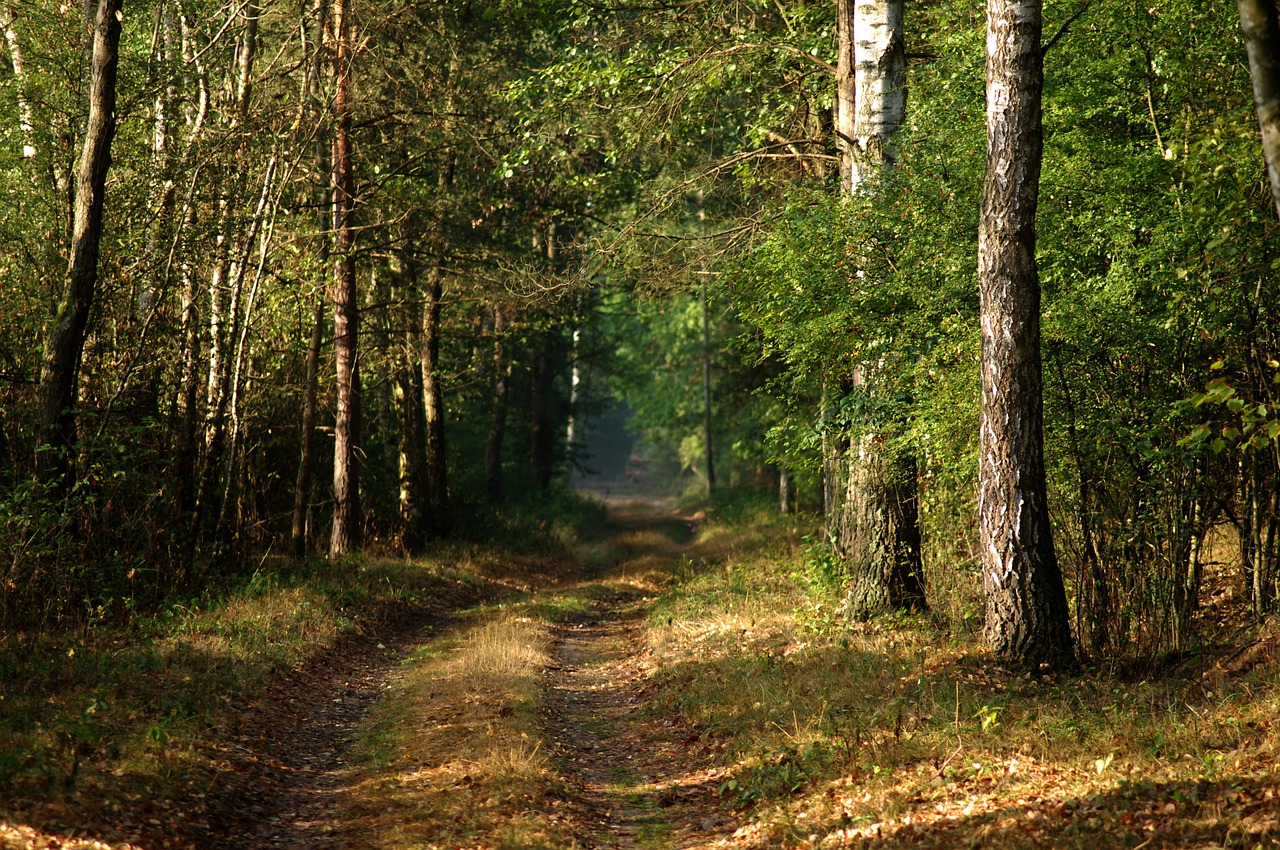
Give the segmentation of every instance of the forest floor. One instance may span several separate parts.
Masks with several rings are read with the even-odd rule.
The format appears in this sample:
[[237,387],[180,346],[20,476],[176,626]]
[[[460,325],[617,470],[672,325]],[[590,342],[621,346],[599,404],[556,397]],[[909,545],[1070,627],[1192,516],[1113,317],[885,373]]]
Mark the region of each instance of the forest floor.
[[[1065,681],[1016,675],[993,664],[967,633],[952,633],[922,616],[849,624],[815,583],[788,528],[721,522],[649,501],[614,502],[606,529],[585,543],[525,556],[457,548],[426,566],[372,565],[316,594],[313,576],[261,586],[252,598],[168,624],[142,650],[102,640],[26,647],[27,669],[10,646],[0,657],[0,789],[0,848],[484,848],[1055,847],[1280,847],[1280,677],[1274,624],[1261,624],[1157,677],[1097,671]],[[39,684],[17,685],[15,677],[39,673]],[[383,596],[369,595],[366,585],[392,588]]]

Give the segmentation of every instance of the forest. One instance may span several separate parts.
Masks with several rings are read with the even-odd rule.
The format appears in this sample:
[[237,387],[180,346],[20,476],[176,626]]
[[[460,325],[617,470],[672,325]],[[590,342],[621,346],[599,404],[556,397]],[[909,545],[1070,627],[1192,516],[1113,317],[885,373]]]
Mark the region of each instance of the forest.
[[1280,11],[1274,1],[868,0],[0,0],[0,848],[327,847],[1280,847]]

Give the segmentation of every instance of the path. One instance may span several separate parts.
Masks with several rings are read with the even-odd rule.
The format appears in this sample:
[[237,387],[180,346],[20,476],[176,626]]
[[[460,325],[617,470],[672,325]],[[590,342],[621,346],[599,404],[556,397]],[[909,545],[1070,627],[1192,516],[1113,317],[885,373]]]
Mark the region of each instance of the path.
[[644,578],[655,571],[666,572],[683,552],[680,543],[689,536],[688,524],[649,504],[638,512],[633,502],[628,512],[615,511],[613,539],[624,542],[625,556],[576,590],[593,600],[588,611],[554,627],[551,651],[554,661],[546,675],[545,734],[557,754],[560,770],[579,789],[583,845],[591,847],[693,847],[725,825],[715,808],[716,773],[692,753],[693,737],[670,720],[654,721],[642,713],[647,677],[644,619],[655,588]]
[[[553,576],[531,597],[571,596],[587,601],[586,610],[551,626],[550,663],[543,675],[541,741],[574,796],[567,802],[581,846],[611,848],[696,847],[727,828],[715,794],[719,781],[714,771],[692,754],[697,738],[670,720],[656,720],[640,711],[648,695],[644,619],[660,582],[683,553],[692,526],[661,506],[635,500],[613,510],[609,531],[599,546],[612,554],[601,564],[580,563],[565,575]],[[222,753],[229,784],[204,803],[198,848],[244,847],[325,850],[342,846],[331,821],[349,781],[350,750],[368,713],[395,680],[401,659],[449,627],[446,614],[417,612],[350,640],[276,688],[269,697],[243,715],[241,735]]]
[[400,660],[415,647],[429,639],[442,620],[418,610],[345,639],[334,650],[274,687],[266,697],[241,715],[241,735],[224,749],[224,764],[229,786],[214,790],[207,804],[199,848],[282,848],[286,850],[323,850],[335,846],[330,820],[335,803],[344,788],[349,753],[360,724],[383,692],[393,683]]

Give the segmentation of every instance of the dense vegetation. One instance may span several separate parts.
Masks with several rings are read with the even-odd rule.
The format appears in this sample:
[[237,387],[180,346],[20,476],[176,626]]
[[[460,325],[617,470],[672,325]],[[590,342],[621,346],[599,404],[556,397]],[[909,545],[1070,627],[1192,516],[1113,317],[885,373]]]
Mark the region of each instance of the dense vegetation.
[[[980,619],[978,235],[984,168],[984,16],[969,3],[913,3],[905,18],[906,115],[874,187],[847,192],[849,141],[837,109],[843,3],[580,4],[571,0],[419,3],[152,0],[84,5],[15,0],[0,7],[6,42],[0,67],[0,240],[0,503],[5,627],[126,618],[244,571],[268,552],[419,551],[450,535],[501,531],[501,507],[529,496],[544,506],[582,463],[592,416],[625,401],[652,461],[688,488],[780,486],[788,502],[827,519],[815,545],[837,584],[856,581],[860,565],[840,468],[873,448],[887,469],[909,468],[927,606],[953,624]],[[1209,541],[1259,616],[1275,608],[1280,494],[1277,231],[1238,16],[1230,9],[1176,0],[1049,4],[1044,17],[1044,155],[1035,256],[1040,272],[1047,503],[1076,638],[1089,657],[1152,657],[1192,649]],[[114,86],[109,159],[91,160],[101,98],[106,79]],[[121,23],[115,65],[95,48],[94,18]],[[103,202],[100,241],[86,247],[88,205]]]

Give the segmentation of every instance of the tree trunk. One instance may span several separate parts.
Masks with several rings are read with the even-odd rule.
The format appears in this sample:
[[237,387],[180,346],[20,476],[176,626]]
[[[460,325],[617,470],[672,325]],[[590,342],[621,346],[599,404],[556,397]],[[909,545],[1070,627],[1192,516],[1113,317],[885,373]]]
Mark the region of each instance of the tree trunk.
[[846,500],[850,514],[841,552],[849,564],[850,580],[845,602],[848,612],[856,618],[891,610],[922,609],[926,606],[920,554],[921,540],[918,521],[917,470],[910,456],[900,458],[887,454],[882,447],[866,440],[859,440],[859,453],[852,459]]
[[552,367],[551,340],[548,334],[538,346],[533,357],[531,372],[530,407],[530,429],[529,457],[534,487],[541,493],[549,492],[552,483],[554,466],[555,436],[551,423]]
[[331,557],[339,557],[360,546],[362,520],[359,484],[359,457],[361,414],[361,393],[358,354],[359,306],[354,250],[355,231],[353,218],[354,180],[351,140],[351,61],[347,13],[349,0],[335,0],[332,7],[332,35],[335,46],[334,61],[335,87],[332,105],[333,122],[332,187],[333,274],[331,297],[334,307],[334,333],[337,393],[335,427],[334,470],[334,510],[329,551]]
[[427,525],[431,533],[441,537],[448,532],[448,496],[445,427],[445,413],[440,366],[440,347],[443,268],[441,259],[437,258],[429,271],[423,305],[421,366],[426,436],[427,470],[426,479],[428,516]]
[[855,71],[855,115],[850,162],[850,182],[853,193],[878,185],[882,174],[896,165],[897,158],[891,139],[904,121],[906,102],[906,64],[903,28],[903,0],[846,0],[854,4],[854,19],[852,24]]
[[22,44],[13,25],[16,17],[11,3],[0,8],[0,26],[9,55],[14,77],[17,84],[16,91],[19,119],[19,126],[23,139],[22,154],[24,158],[32,158],[36,154],[33,113],[28,92],[28,84]]
[[837,0],[837,95],[834,113],[834,124],[840,156],[840,171],[841,185],[846,195],[852,191],[851,178],[854,172],[853,153],[855,130],[856,86],[854,34],[854,5],[857,0]]
[[58,310],[46,332],[38,395],[41,420],[36,465],[41,482],[55,486],[63,495],[70,491],[74,467],[73,454],[76,438],[76,406],[79,369],[97,282],[104,204],[104,190],[111,159],[111,146],[114,135],[118,52],[121,31],[120,0],[99,0],[93,36],[88,123],[77,168],[72,233],[67,272]]
[[394,316],[405,323],[403,334],[391,355],[393,374],[391,383],[397,435],[395,466],[398,479],[397,508],[400,543],[406,553],[421,552],[426,538],[426,520],[424,506],[426,495],[426,444],[423,402],[422,373],[419,364],[422,328],[415,315],[411,316],[403,305],[414,302],[410,297],[417,279],[417,271],[405,234],[400,234],[392,252],[392,290],[390,302],[398,307]]
[[[893,450],[891,439],[903,423],[890,421],[867,421],[853,438],[840,441],[845,452],[832,462],[844,466],[830,492],[834,539],[850,575],[845,607],[853,617],[865,617],[895,609],[924,609],[925,603],[918,511],[918,469],[911,454]],[[902,0],[841,0],[849,42],[840,57],[851,66],[854,90],[848,112],[845,145],[846,184],[851,194],[874,197],[897,162],[891,139],[904,121],[906,101],[906,71]],[[862,362],[856,366],[851,377],[851,391],[874,393],[887,363]]]
[[1242,33],[1250,64],[1255,104],[1274,204],[1280,217],[1280,19],[1275,0],[1237,0]]
[[296,477],[291,528],[291,550],[295,558],[303,558],[307,553],[307,527],[309,500],[314,467],[314,435],[318,408],[319,358],[323,341],[325,306],[322,299],[317,298],[306,364],[303,416],[301,426],[300,442],[301,446],[299,465]]
[[579,424],[580,419],[579,414],[582,402],[583,368],[581,353],[582,331],[581,326],[575,323],[571,338],[571,355],[567,425],[566,426],[566,445],[571,458],[577,459],[579,444],[582,440]]
[[[305,558],[315,537],[311,494],[315,488],[315,432],[319,406],[320,357],[324,339],[326,307],[323,284],[318,281],[306,365],[299,463],[296,477],[291,524],[291,552],[295,558]],[[315,224],[320,233],[328,228],[332,208],[331,173],[331,146],[323,134],[323,108],[317,96],[323,71],[323,42],[326,30],[327,5],[324,0],[315,0],[311,5],[311,53],[303,88],[304,104],[299,108],[308,110],[316,121],[316,135],[313,141],[316,179],[312,188],[315,200]],[[323,277],[331,259],[330,239],[318,239],[319,276]]]
[[[556,437],[552,426],[553,360],[558,360],[559,350],[553,356],[552,347],[557,341],[554,332],[548,331],[535,338],[530,377],[530,415],[529,460],[535,489],[544,494],[549,491],[553,481]],[[553,274],[558,270],[560,262],[558,247],[560,238],[558,222],[553,218],[547,223],[545,233],[534,230],[534,245],[542,248],[547,269]]]
[[485,465],[486,492],[489,504],[496,507],[504,501],[503,474],[503,450],[508,412],[509,386],[511,366],[505,354],[501,339],[502,315],[500,310],[495,309],[493,321],[494,339],[492,357],[493,380],[490,407],[490,426],[486,444]]
[[199,410],[198,405],[200,376],[199,371],[199,323],[196,276],[192,269],[184,265],[182,269],[183,286],[180,298],[181,327],[183,340],[179,357],[180,371],[178,393],[175,401],[174,470],[177,493],[175,500],[181,513],[188,518],[194,518],[198,487],[196,479]]
[[998,657],[1024,668],[1073,668],[1075,659],[1064,588],[1054,549],[1048,513],[1043,456],[1043,421],[1040,346],[1040,290],[1035,255],[1035,220],[1042,156],[1041,96],[1043,83],[1042,13],[1040,0],[988,0],[987,107],[988,149],[979,234],[979,276],[982,341],[981,428],[979,450],[979,520],[986,608],[985,637]]
[[239,294],[249,263],[249,255],[254,243],[258,242],[258,259],[247,299],[242,310],[237,302],[236,336],[230,370],[227,405],[227,438],[222,460],[222,494],[216,527],[219,539],[227,540],[239,533],[239,522],[231,522],[232,514],[240,512],[234,485],[238,474],[238,456],[242,434],[241,427],[241,400],[245,392],[251,323],[265,270],[271,235],[269,223],[271,201],[276,169],[276,159],[273,154],[266,164],[260,196],[244,240],[244,251],[233,264],[236,282],[233,289]]

